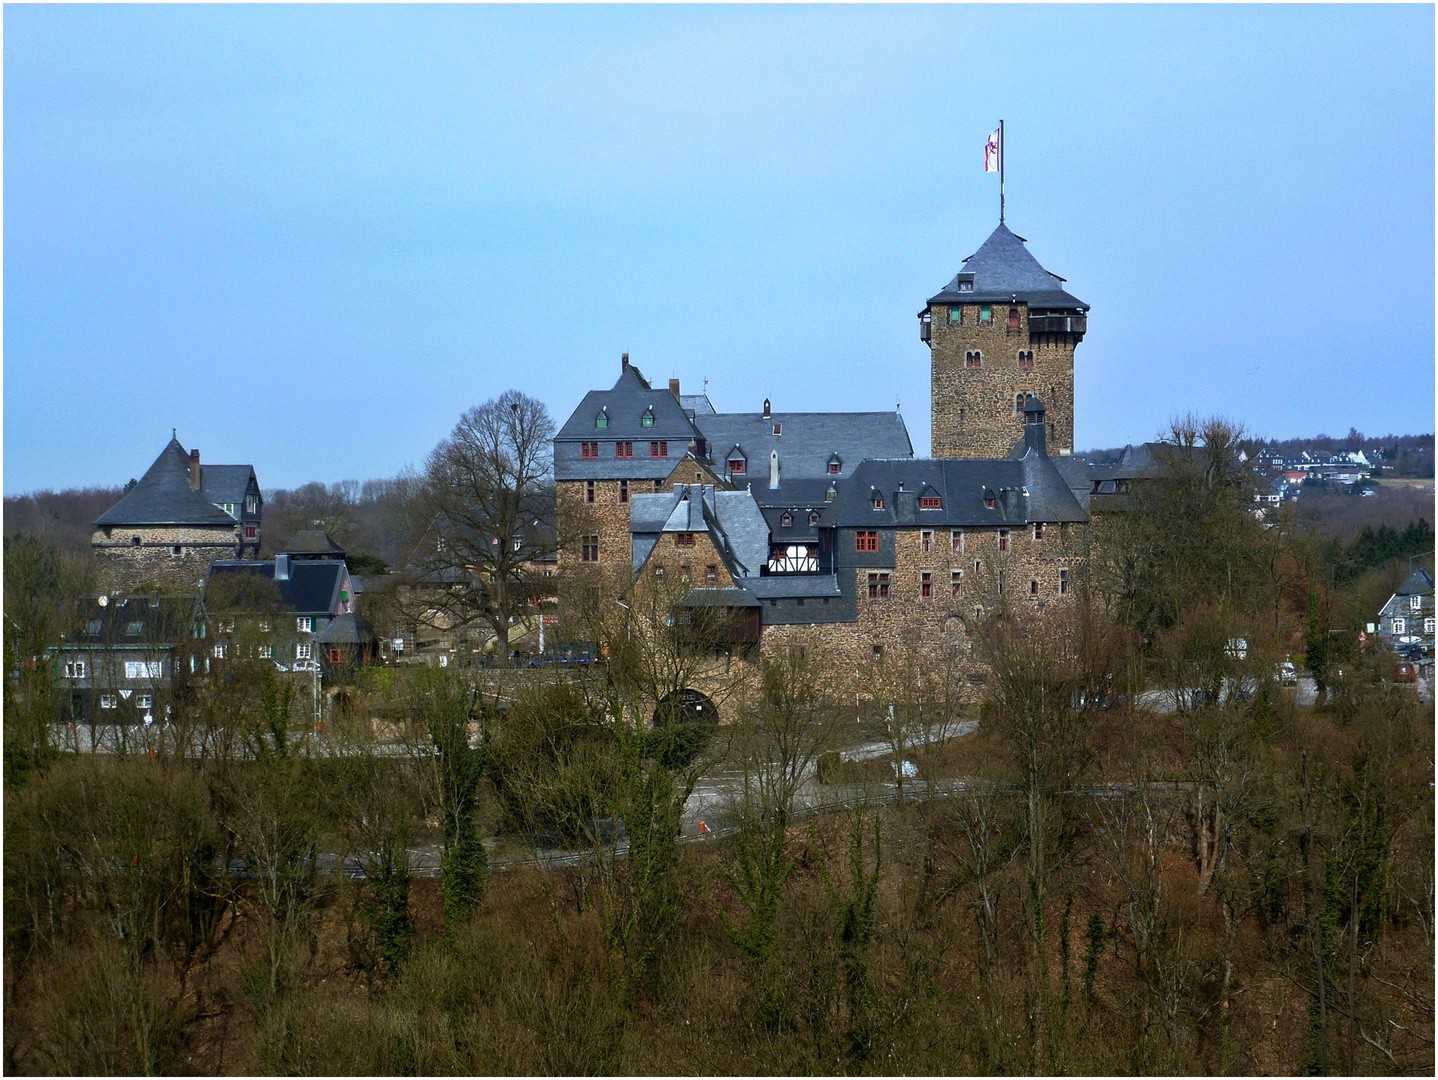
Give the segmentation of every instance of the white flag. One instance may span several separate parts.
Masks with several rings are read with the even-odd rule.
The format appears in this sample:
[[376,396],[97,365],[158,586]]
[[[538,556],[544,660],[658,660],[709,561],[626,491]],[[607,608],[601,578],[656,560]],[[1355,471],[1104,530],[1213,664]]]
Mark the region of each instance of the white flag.
[[988,137],[985,148],[985,164],[984,169],[986,173],[1000,171],[1000,156],[1001,152],[1000,141],[1000,129],[995,129]]

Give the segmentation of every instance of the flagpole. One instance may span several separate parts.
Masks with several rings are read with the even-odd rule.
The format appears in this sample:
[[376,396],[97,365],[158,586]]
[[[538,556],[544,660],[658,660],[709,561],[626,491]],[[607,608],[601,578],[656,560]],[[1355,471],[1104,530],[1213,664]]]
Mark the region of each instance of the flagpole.
[[999,132],[999,144],[998,151],[1000,178],[1000,225],[1004,224],[1005,214],[1004,169],[1004,122],[1001,118]]

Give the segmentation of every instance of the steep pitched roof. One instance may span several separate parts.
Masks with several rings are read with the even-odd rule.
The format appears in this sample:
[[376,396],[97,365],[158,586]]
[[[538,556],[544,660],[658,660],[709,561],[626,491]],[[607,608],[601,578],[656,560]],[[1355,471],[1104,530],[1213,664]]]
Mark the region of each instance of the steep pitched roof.
[[[1025,301],[1032,306],[1087,310],[1089,306],[1063,289],[1064,279],[1044,269],[1024,245],[1025,241],[1000,224],[977,251],[965,260],[962,268],[941,292],[930,298],[929,303]],[[971,287],[966,290],[960,288],[965,283]]]
[[191,482],[189,453],[173,437],[140,480],[123,498],[94,521],[95,526],[134,525],[233,525],[235,520],[203,493],[194,489]]
[[[342,585],[346,579],[347,571],[343,560],[325,560],[290,561],[288,579],[276,581],[284,607],[300,615],[330,615],[336,610]],[[208,575],[245,573],[273,580],[275,573],[275,560],[218,560],[210,563]]]
[[[696,417],[695,423],[707,439],[717,464],[736,446],[742,447],[750,469],[741,479],[757,488],[767,485],[770,453],[778,451],[781,482],[828,476],[828,461],[837,453],[843,465],[839,476],[850,475],[862,459],[912,457],[913,449],[903,418],[896,410],[883,412],[773,413],[769,418],[755,413],[726,413]],[[776,425],[782,433],[774,435]]]
[[325,530],[314,529],[297,531],[281,549],[282,553],[306,556],[327,556],[342,559],[346,553],[345,549],[338,546]]
[[1425,569],[1420,567],[1413,570],[1405,581],[1396,592],[1395,596],[1407,596],[1433,594],[1435,590],[1434,580]]
[[[255,472],[251,465],[201,465],[201,494],[214,504],[234,504],[237,509],[236,517],[242,516],[245,496],[249,492],[251,481],[255,481]],[[257,481],[254,488],[258,492]]]

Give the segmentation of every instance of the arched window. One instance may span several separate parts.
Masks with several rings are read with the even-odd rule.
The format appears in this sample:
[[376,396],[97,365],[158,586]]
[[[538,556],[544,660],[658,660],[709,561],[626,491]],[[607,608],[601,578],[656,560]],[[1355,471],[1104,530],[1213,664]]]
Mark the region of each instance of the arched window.
[[1016,414],[1022,414],[1026,400],[1026,394],[1020,393],[1015,396],[1014,410]]
[[980,367],[982,362],[982,355],[980,350],[972,350],[965,353],[966,367]]
[[1034,364],[1034,355],[1032,350],[1019,350],[1017,356],[1018,366],[1021,368],[1032,368]]
[[1011,331],[1017,331],[1020,327],[1020,315],[1018,307],[1010,307],[1008,315],[1008,329]]

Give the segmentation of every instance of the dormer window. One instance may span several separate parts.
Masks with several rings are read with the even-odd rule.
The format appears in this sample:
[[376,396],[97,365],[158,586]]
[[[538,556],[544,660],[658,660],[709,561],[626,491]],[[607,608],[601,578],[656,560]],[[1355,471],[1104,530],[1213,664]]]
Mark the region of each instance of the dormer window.
[[984,504],[986,508],[996,508],[996,498],[994,494],[990,492],[986,492],[984,498]]
[[884,509],[884,499],[881,492],[875,491],[872,496],[872,506],[874,510],[880,510]]
[[816,511],[810,511],[808,518],[808,522],[810,526],[817,526],[820,519],[820,514]]
[[792,513],[785,511],[780,518],[780,527],[787,529],[793,527],[793,517]]
[[605,429],[608,427],[609,419],[606,412],[602,411],[597,416],[595,420],[595,427],[598,429]]
[[835,452],[827,462],[827,470],[829,474],[834,475],[840,474],[842,470],[842,460]]
[[730,474],[735,475],[744,474],[746,470],[746,462],[744,458],[740,457],[730,457],[727,462],[727,467]]
[[641,427],[646,428],[653,428],[655,420],[653,411],[651,406],[641,417]]
[[924,495],[920,497],[920,509],[942,509],[942,498],[936,495]]
[[772,430],[774,436],[781,436],[782,432],[782,425],[778,423],[774,423]]

